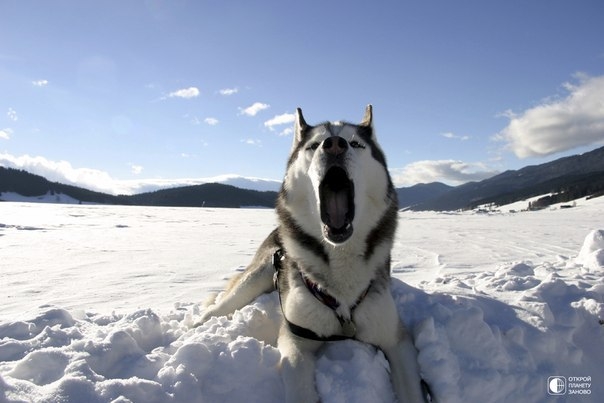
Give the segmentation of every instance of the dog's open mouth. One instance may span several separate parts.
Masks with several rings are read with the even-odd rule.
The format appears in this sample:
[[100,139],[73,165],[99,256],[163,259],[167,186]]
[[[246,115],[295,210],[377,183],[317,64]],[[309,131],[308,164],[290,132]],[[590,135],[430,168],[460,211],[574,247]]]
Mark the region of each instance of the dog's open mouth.
[[352,220],[353,222],[355,212],[354,199],[354,185],[343,168],[335,166],[328,170],[319,187],[320,201],[320,210],[324,236],[333,243],[341,243],[347,240],[352,235],[353,231]]

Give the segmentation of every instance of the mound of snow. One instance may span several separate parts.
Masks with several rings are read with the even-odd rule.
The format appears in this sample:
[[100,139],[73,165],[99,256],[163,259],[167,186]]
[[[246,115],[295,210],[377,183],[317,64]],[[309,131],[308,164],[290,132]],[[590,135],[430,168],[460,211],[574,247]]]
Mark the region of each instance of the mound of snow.
[[[197,330],[190,327],[199,311],[196,306],[161,317],[149,309],[122,316],[86,316],[76,319],[69,312],[51,307],[30,320],[6,323],[0,326],[0,399],[15,401],[26,398],[36,401],[145,402],[282,402],[284,394],[278,367],[280,356],[275,344],[280,318],[278,298],[275,293],[262,296],[229,318],[213,318]],[[584,283],[570,284],[553,273],[540,278],[533,286],[519,295],[514,304],[509,305],[484,295],[453,295],[449,293],[428,293],[395,280],[392,289],[401,317],[414,334],[422,372],[437,399],[448,402],[482,401],[486,395],[491,402],[545,402],[545,378],[555,375],[603,377],[602,367],[604,331],[598,320],[604,316],[602,288],[590,288]],[[319,353],[316,376],[318,390],[325,402],[395,401],[389,377],[388,364],[382,353],[371,346],[355,341],[329,343]],[[511,276],[531,276],[528,265],[501,268],[489,278],[482,278],[483,285]],[[604,393],[604,383],[594,384],[590,393]]]
[[604,269],[604,230],[592,230],[586,237],[582,247],[576,260],[579,263],[583,265],[590,270],[596,271],[600,271]]

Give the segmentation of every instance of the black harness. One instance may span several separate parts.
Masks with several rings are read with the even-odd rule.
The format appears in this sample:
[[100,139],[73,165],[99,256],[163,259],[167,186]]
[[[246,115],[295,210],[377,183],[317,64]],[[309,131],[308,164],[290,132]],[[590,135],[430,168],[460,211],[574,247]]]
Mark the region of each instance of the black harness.
[[[304,338],[317,341],[339,341],[349,339],[354,339],[356,334],[356,326],[351,318],[346,318],[336,312],[341,303],[334,297],[322,289],[319,284],[315,283],[311,279],[300,272],[301,278],[306,287],[316,299],[333,311],[341,325],[343,333],[329,336],[320,336],[311,330],[298,325],[288,320],[285,314],[279,290],[279,277],[282,271],[283,266],[284,254],[282,249],[279,249],[273,254],[272,263],[275,270],[273,281],[278,293],[283,317],[290,331],[295,335]],[[372,285],[372,281],[369,285],[350,308],[351,317],[353,312],[368,294]]]

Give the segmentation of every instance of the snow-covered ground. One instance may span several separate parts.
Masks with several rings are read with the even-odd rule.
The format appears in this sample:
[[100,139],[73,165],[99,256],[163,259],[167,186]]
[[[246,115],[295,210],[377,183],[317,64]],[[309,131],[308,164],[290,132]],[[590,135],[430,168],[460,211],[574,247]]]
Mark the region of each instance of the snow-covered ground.
[[[38,196],[24,196],[20,194],[13,192],[0,192],[0,201],[13,202],[22,202],[41,203],[64,204],[81,204],[80,201],[70,196],[60,193],[49,192],[46,193],[46,194]],[[93,204],[91,203],[83,203],[86,204]]]
[[[282,402],[284,392],[278,370],[279,354],[275,344],[280,312],[275,294],[263,296],[231,317],[214,318],[197,330],[190,327],[200,308],[199,303],[247,264],[258,245],[276,223],[271,210],[253,210],[122,207],[18,203],[0,202],[0,402]],[[400,224],[393,256],[394,283],[392,289],[402,318],[415,336],[421,369],[439,402],[600,402],[604,397],[604,235],[604,198],[578,202],[575,208],[511,214],[435,213],[399,213]],[[331,343],[319,353],[316,380],[323,402],[390,402],[394,400],[385,357],[371,346],[352,341]],[[547,386],[554,375],[564,377]]]

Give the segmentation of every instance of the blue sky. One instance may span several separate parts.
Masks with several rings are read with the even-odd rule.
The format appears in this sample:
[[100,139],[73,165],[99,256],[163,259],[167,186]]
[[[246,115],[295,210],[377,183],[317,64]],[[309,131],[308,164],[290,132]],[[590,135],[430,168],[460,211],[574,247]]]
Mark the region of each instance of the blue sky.
[[226,174],[281,180],[290,144],[294,108],[301,106],[309,123],[331,120],[360,121],[366,103],[374,104],[374,124],[397,186],[406,186],[421,182],[440,181],[454,185],[604,145],[604,4],[601,0],[413,1],[194,1],[42,1],[1,0],[0,5],[0,165],[25,169],[56,180],[114,193],[135,192],[160,184],[185,183]]

